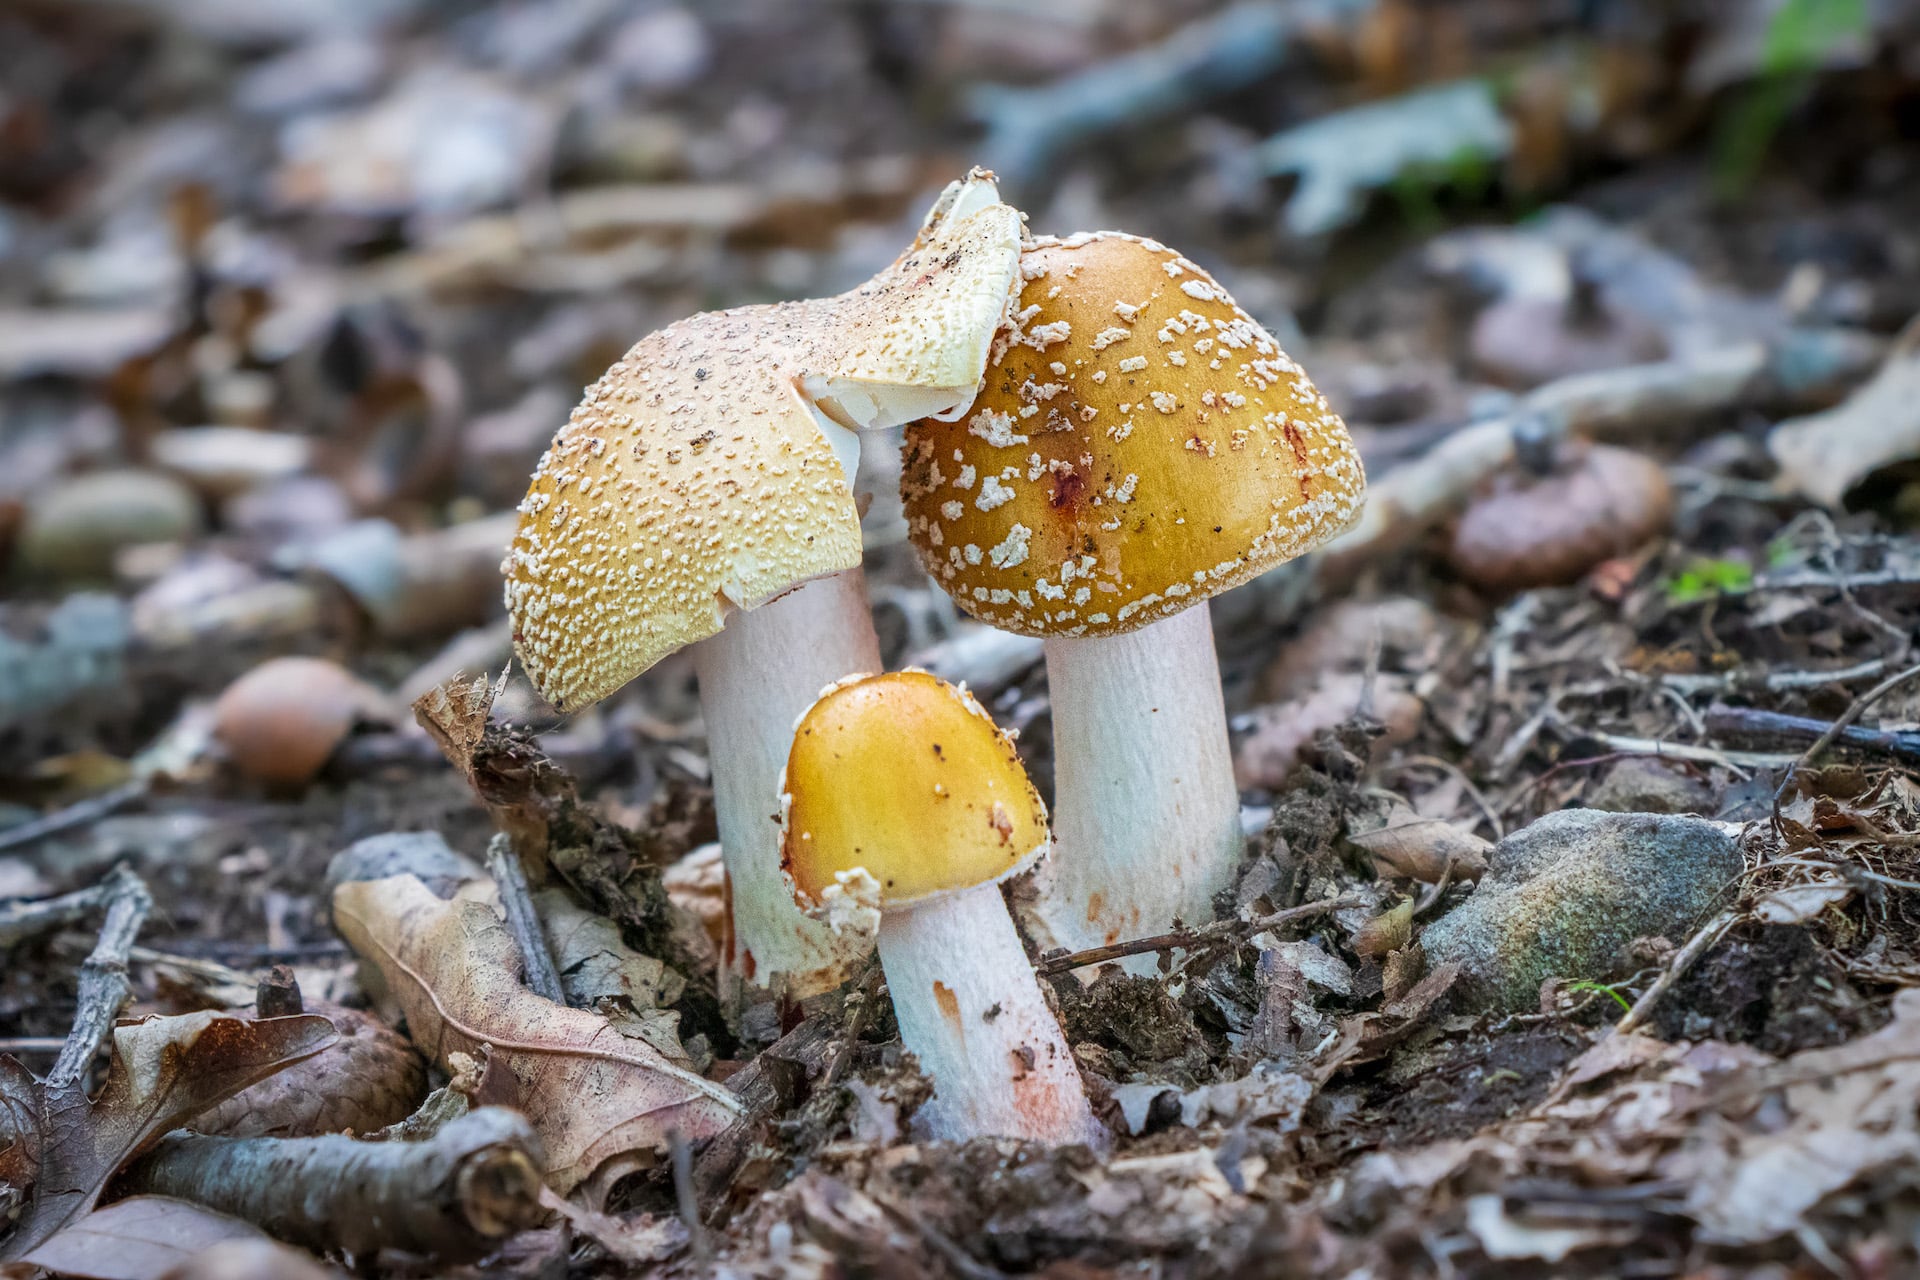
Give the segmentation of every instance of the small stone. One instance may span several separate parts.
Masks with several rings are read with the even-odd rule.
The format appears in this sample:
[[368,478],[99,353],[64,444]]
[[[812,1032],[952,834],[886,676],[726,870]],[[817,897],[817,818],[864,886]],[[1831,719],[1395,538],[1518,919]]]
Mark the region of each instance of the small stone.
[[1616,763],[1601,780],[1588,801],[1591,808],[1615,813],[1708,814],[1713,808],[1712,790],[1705,783],[1652,759],[1632,758]]
[[476,862],[453,850],[437,831],[413,832],[390,832],[362,838],[335,855],[328,865],[327,880],[328,893],[342,884],[412,874],[441,898],[450,898],[461,885],[485,875]]
[[29,503],[16,555],[19,568],[30,575],[64,579],[101,579],[111,574],[117,552],[126,547],[150,543],[185,541],[200,531],[202,523],[202,506],[188,487],[168,476],[134,469],[88,473],[55,486]]
[[1745,865],[1734,843],[1714,825],[1697,819],[1644,813],[1611,814],[1592,808],[1551,813],[1502,841],[1491,850],[1489,872],[1466,902],[1427,928],[1420,939],[1431,968],[1456,961],[1462,966],[1454,995],[1474,1008],[1519,1011],[1534,1008],[1544,979],[1605,980],[1616,967],[1619,951],[1639,937],[1685,938],[1710,911]]

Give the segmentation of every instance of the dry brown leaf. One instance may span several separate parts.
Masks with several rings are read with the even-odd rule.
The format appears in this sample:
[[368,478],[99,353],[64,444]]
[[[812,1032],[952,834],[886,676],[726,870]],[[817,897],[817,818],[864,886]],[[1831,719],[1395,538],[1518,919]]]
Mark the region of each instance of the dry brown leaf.
[[490,685],[484,673],[467,682],[458,675],[415,700],[413,707],[417,721],[434,739],[448,759],[464,773],[470,773],[473,753],[483,741],[492,706],[503,690],[509,673],[504,668],[497,681]]
[[208,1249],[229,1240],[266,1240],[265,1234],[249,1223],[184,1200],[159,1196],[135,1196],[98,1209],[61,1230],[22,1260],[60,1274],[94,1280],[161,1280]]
[[441,900],[411,875],[342,885],[333,893],[335,924],[358,953],[376,965],[403,1011],[414,1043],[443,1066],[452,1052],[478,1054],[482,1045],[511,1071],[519,1086],[521,1105],[539,1132],[548,1154],[547,1182],[565,1195],[609,1163],[664,1149],[671,1129],[692,1143],[719,1133],[741,1109],[730,1091],[668,1061],[643,1042],[622,1036],[603,1015],[553,1004],[527,989],[519,980],[516,945],[496,915],[482,903]]
[[1357,954],[1370,958],[1381,958],[1406,946],[1411,939],[1415,906],[1414,901],[1409,898],[1392,908],[1365,921],[1354,933],[1350,943]]
[[166,1280],[338,1280],[339,1273],[323,1266],[305,1252],[269,1239],[237,1239],[215,1244],[166,1276]]
[[1769,436],[1768,447],[1780,469],[1777,486],[1804,495],[1831,508],[1842,509],[1846,494],[1869,475],[1895,463],[1920,458],[1920,321],[1913,322],[1900,336],[1876,376],[1834,409],[1778,423]]
[[[1794,1233],[1823,1202],[1850,1187],[1909,1180],[1920,1158],[1920,1119],[1913,1102],[1920,1093],[1920,991],[1904,990],[1894,999],[1894,1021],[1874,1034],[1830,1048],[1804,1051],[1783,1062],[1751,1068],[1731,1086],[1705,1100],[1723,1110],[1722,1122],[1690,1125],[1684,1143],[1660,1169],[1687,1189],[1687,1212],[1717,1240],[1753,1245]],[[1750,1103],[1766,1091],[1773,1100],[1755,1114]]]
[[11,1236],[0,1246],[0,1261],[22,1258],[93,1207],[108,1180],[131,1159],[171,1129],[287,1065],[323,1051],[338,1037],[328,1020],[310,1015],[251,1021],[205,1012],[176,1017],[152,1018],[114,1028],[108,1082],[91,1104],[79,1087],[39,1097],[39,1126],[44,1135],[37,1191]]
[[1450,863],[1454,880],[1478,880],[1487,868],[1486,854],[1493,846],[1484,839],[1442,820],[1425,818],[1351,836],[1350,841],[1370,854],[1383,874],[1408,877],[1427,883],[1437,883],[1446,873]]
[[10,1221],[37,1182],[44,1140],[38,1099],[40,1087],[31,1073],[13,1057],[0,1057],[0,1221]]
[[1830,879],[1809,883],[1791,885],[1769,892],[1754,905],[1753,912],[1756,918],[1768,924],[1801,924],[1816,918],[1828,907],[1844,903],[1854,895],[1852,887],[1840,881]]
[[317,1000],[306,1002],[305,1012],[328,1018],[341,1037],[332,1047],[250,1087],[198,1117],[193,1126],[197,1132],[238,1137],[301,1137],[350,1131],[363,1135],[401,1121],[413,1112],[427,1092],[426,1064],[406,1038],[364,1012]]

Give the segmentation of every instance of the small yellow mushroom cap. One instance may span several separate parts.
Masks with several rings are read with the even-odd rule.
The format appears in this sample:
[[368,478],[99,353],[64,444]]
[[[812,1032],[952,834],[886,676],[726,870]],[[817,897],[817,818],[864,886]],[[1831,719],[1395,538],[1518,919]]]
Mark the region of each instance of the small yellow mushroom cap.
[[957,421],[919,420],[908,428],[901,487],[912,540],[929,572],[965,610],[1001,629],[1039,636],[1106,635],[1130,631],[1194,605],[1328,540],[1354,523],[1362,505],[1365,474],[1345,426],[1297,363],[1198,266],[1152,240],[1102,231],[1061,241],[1041,237],[1021,255],[1022,291],[971,408]]
[[831,686],[798,722],[783,782],[783,866],[803,907],[819,907],[832,889],[864,883],[884,907],[906,905],[1005,878],[1029,866],[1049,845],[1046,811],[1013,746],[1012,735],[1001,731],[971,694],[921,670],[909,670],[874,676],[858,676]]

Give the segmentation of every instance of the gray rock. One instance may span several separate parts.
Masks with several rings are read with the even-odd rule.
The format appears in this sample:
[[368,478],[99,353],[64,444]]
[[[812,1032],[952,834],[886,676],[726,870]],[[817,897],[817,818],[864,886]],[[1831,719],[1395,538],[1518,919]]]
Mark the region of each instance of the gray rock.
[[185,485],[169,476],[151,472],[120,470],[84,474],[51,488],[30,503],[16,553],[21,568],[29,574],[54,578],[95,579],[110,575],[115,555],[122,548],[146,543],[184,541],[200,531],[203,513],[199,500]]
[[1463,965],[1455,995],[1477,1008],[1519,1011],[1536,1007],[1540,983],[1550,977],[1603,980],[1614,970],[1620,949],[1637,937],[1658,935],[1682,941],[1715,905],[1744,865],[1732,841],[1715,826],[1697,819],[1643,813],[1613,814],[1589,808],[1552,813],[1504,839],[1491,851],[1489,871],[1469,900],[1427,928],[1421,938],[1430,967],[1456,961]]
[[1710,787],[1696,779],[1650,758],[1634,757],[1616,763],[1602,779],[1589,800],[1591,808],[1617,813],[1703,814],[1713,812],[1713,795]]
[[329,893],[343,883],[384,879],[410,873],[423,882],[437,897],[450,898],[464,882],[484,877],[485,873],[476,863],[451,848],[438,832],[391,832],[363,838],[335,855],[328,865],[327,882]]

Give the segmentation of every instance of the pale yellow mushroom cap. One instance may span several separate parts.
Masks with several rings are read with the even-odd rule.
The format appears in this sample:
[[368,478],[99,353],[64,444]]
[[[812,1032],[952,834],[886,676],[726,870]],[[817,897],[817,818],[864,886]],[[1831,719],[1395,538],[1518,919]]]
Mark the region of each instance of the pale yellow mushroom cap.
[[802,906],[817,906],[842,877],[863,868],[876,887],[882,907],[904,905],[1004,878],[1028,866],[1049,844],[1046,811],[1012,745],[971,695],[921,670],[851,678],[832,687],[799,720],[784,779],[783,864]]
[[1365,474],[1344,424],[1294,361],[1199,267],[1153,241],[1105,231],[1061,241],[1041,238],[1022,256],[1022,292],[971,409],[957,422],[921,420],[908,428],[902,487],[912,538],[928,570],[964,609],[999,628],[1030,635],[1104,635],[1133,630],[1207,599],[1320,544],[1350,526],[1362,507]]
[[977,171],[942,195],[910,250],[867,284],[840,296],[697,315],[641,339],[588,390],[537,466],[503,567],[517,653],[545,697],[565,710],[601,699],[669,653],[719,632],[729,608],[753,609],[808,579],[858,566],[862,546],[842,428],[888,426],[969,401],[1011,297],[1019,252],[1020,214],[997,200],[990,175]]

